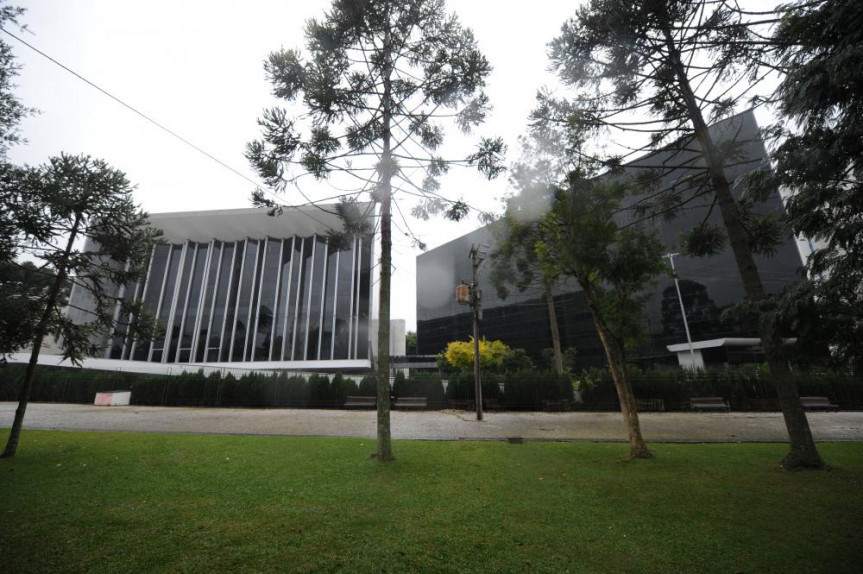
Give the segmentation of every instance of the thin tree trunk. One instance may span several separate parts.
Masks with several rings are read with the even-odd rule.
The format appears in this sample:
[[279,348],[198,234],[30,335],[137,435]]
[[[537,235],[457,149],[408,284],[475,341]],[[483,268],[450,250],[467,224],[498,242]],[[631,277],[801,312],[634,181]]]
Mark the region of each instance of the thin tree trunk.
[[[670,31],[666,28],[664,33],[672,64],[674,66],[695,134],[701,148],[723,221],[747,297],[752,301],[762,301],[766,296],[761,277],[750,248],[747,233],[723,167],[723,163],[692,91],[679,54]],[[824,464],[817,450],[798,392],[787,363],[781,352],[781,341],[771,327],[765,323],[759,321],[758,330],[785,422],[790,441],[790,450],[781,463],[786,469],[823,468]]]
[[389,376],[390,372],[390,352],[389,348],[390,330],[390,307],[392,256],[391,219],[391,201],[392,193],[391,180],[394,168],[391,152],[391,89],[390,34],[387,30],[384,41],[384,50],[382,118],[383,125],[381,162],[379,167],[381,215],[380,227],[381,237],[381,247],[379,285],[378,347],[377,416],[377,446],[376,457],[378,461],[385,462],[393,460],[391,441]]
[[42,342],[47,333],[47,328],[51,315],[54,311],[60,290],[66,279],[69,253],[71,253],[81,220],[81,216],[77,213],[65,251],[60,263],[56,277],[47,297],[45,309],[36,329],[32,343],[33,346],[22,386],[19,391],[18,404],[6,446],[0,458],[6,458],[13,457],[16,453],[20,438],[24,418],[29,401],[31,390]]
[[653,457],[644,440],[641,432],[637,404],[632,389],[625,362],[625,351],[619,343],[612,337],[602,319],[589,289],[582,285],[588,302],[601,343],[605,352],[620,403],[621,409],[628,433],[630,450],[627,460],[636,459],[648,459]]
[[552,341],[554,367],[558,374],[563,374],[564,370],[562,353],[560,341],[560,337],[553,297],[552,288],[552,283],[545,280],[545,297],[546,301]]

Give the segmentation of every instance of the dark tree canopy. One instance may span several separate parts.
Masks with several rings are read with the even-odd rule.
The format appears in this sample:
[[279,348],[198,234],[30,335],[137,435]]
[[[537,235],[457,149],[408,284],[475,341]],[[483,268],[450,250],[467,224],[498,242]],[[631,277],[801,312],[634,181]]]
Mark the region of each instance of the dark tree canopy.
[[[14,261],[0,261],[0,354],[4,354],[14,352],[32,343],[35,334],[34,330],[44,309],[44,303],[56,278],[56,273],[51,267],[40,267],[29,261],[21,263]],[[61,308],[68,301],[69,287],[68,282],[59,295],[58,304]]]
[[666,268],[662,261],[663,246],[657,237],[656,232],[640,224],[623,225],[616,216],[622,202],[631,189],[627,184],[607,179],[587,178],[581,173],[572,171],[565,186],[556,190],[551,209],[541,222],[544,238],[534,245],[537,257],[544,260],[556,260],[561,273],[575,278],[582,289],[607,358],[629,434],[630,458],[649,458],[651,454],[642,437],[638,415],[627,366],[628,350],[642,342],[644,333],[643,316],[647,288]]
[[[785,186],[789,191],[787,206],[790,223],[795,232],[814,240],[816,249],[807,263],[814,284],[794,293],[815,301],[832,327],[828,342],[836,348],[838,360],[863,368],[863,182],[863,25],[863,4],[850,0],[800,1],[785,15],[774,36],[780,61],[785,73],[776,95],[776,102],[785,120],[773,128],[779,143],[773,154],[775,169],[771,177],[766,177],[760,183],[767,186]],[[784,302],[786,309],[808,308],[809,304]]]
[[[19,170],[18,199],[27,203],[30,209],[25,212],[34,219],[18,227],[16,250],[37,258],[54,274],[50,277],[44,272],[38,276],[41,285],[31,285],[40,292],[34,311],[28,315],[30,323],[19,328],[30,333],[32,349],[8,443],[2,456],[13,456],[16,452],[34,374],[43,339],[49,334],[59,336],[64,357],[78,363],[85,355],[95,355],[113,327],[117,310],[121,318],[131,318],[130,335],[140,339],[150,339],[154,323],[140,304],[118,298],[118,287],[131,284],[142,277],[154,242],[160,234],[149,226],[146,215],[132,202],[132,188],[125,175],[101,160],[64,154],[39,167]],[[64,292],[70,282],[73,289],[68,308],[63,310]],[[76,300],[89,300],[88,308],[76,308]],[[83,293],[76,299],[75,292]]]
[[[577,91],[573,99],[560,100],[543,93],[533,119],[543,137],[560,140],[566,153],[584,153],[585,148],[607,170],[616,173],[627,160],[660,149],[673,152],[656,156],[669,159],[653,165],[641,161],[634,182],[642,188],[635,213],[640,216],[672,216],[695,200],[704,201],[721,215],[723,226],[711,226],[705,221],[687,232],[682,243],[692,255],[709,255],[728,246],[733,255],[750,305],[759,306],[768,296],[753,254],[770,252],[781,233],[776,218],[760,215],[753,205],[778,191],[774,188],[749,188],[743,198],[734,194],[724,167],[735,161],[740,141],[727,146],[716,144],[708,124],[729,115],[761,89],[761,80],[776,69],[768,60],[773,41],[769,36],[769,27],[778,20],[777,12],[748,12],[737,3],[723,0],[648,0],[640,3],[621,0],[591,0],[580,7],[550,46],[550,58],[562,81]],[[760,335],[790,439],[790,451],[783,461],[785,468],[823,468],[823,462],[819,456],[794,382],[782,350],[782,340],[774,325],[757,316],[749,316]],[[688,173],[669,185],[658,185],[669,168]]]
[[[18,126],[22,118],[35,111],[24,106],[12,93],[14,79],[17,74],[18,67],[15,63],[13,54],[10,46],[0,37],[0,160],[5,162],[7,152],[10,146],[20,141]],[[23,8],[4,5],[0,5],[0,26],[19,26],[18,18],[24,14]]]

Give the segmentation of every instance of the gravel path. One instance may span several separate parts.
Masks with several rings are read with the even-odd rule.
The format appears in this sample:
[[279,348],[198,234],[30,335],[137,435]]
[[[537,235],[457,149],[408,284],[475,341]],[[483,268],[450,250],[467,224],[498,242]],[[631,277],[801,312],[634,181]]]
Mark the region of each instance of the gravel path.
[[[376,430],[374,411],[275,409],[169,408],[157,407],[99,407],[84,405],[34,403],[29,405],[24,423],[25,429],[220,434],[316,436],[374,438]],[[423,412],[393,412],[391,420],[393,439],[457,440],[467,439],[492,440],[516,437],[532,440],[565,440],[609,441],[627,440],[626,431],[620,413],[530,413],[499,412],[485,413],[485,420],[479,423],[472,412],[446,410]],[[650,442],[770,442],[788,440],[780,413],[647,413],[640,416],[644,437]],[[814,438],[819,441],[863,441],[863,411],[832,413],[808,413]],[[0,401],[0,428],[10,428],[17,403]]]

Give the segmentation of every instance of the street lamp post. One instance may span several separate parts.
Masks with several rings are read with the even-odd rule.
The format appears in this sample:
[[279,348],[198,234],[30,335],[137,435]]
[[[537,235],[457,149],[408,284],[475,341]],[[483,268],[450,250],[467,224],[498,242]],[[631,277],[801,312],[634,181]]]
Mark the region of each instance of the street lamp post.
[[479,344],[480,311],[481,293],[479,289],[478,272],[479,267],[484,260],[486,252],[481,250],[482,246],[473,244],[469,254],[473,272],[472,282],[469,286],[463,282],[457,286],[456,292],[457,296],[457,303],[466,304],[472,306],[473,318],[474,362],[475,396],[476,415],[478,421],[483,421],[482,396]]
[[680,254],[676,253],[668,253],[664,256],[669,259],[680,307],[687,340],[690,352],[692,369],[696,369],[696,361],[685,309],[677,276],[673,258]]

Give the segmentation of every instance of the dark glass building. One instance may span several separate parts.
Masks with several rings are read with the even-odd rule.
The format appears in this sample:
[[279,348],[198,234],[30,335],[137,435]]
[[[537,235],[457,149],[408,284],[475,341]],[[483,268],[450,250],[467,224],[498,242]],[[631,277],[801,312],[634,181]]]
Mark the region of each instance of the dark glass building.
[[[255,363],[268,368],[289,367],[367,368],[369,364],[369,336],[371,297],[372,236],[355,238],[345,250],[332,250],[327,241],[327,231],[340,228],[339,217],[315,208],[314,213],[293,209],[278,217],[267,217],[266,210],[252,209],[182,213],[151,214],[150,223],[165,234],[165,243],[154,246],[146,277],[138,284],[119,288],[118,298],[141,300],[165,329],[152,341],[131,340],[123,329],[117,329],[106,345],[105,358],[163,363],[208,364]],[[79,291],[71,295],[73,306],[86,306],[85,294]],[[117,307],[116,324],[123,325],[128,322]]]
[[[675,262],[691,337],[694,342],[725,339],[730,342],[701,350],[705,364],[757,361],[757,350],[751,346],[734,347],[731,338],[739,342],[758,335],[738,324],[721,320],[722,310],[744,299],[744,290],[732,253],[729,248],[717,256],[699,259],[676,256]],[[417,333],[419,354],[434,354],[444,349],[449,340],[466,340],[473,331],[470,308],[455,303],[455,285],[463,280],[470,282],[472,273],[468,254],[472,244],[488,245],[490,251],[494,249],[494,223],[417,256]],[[510,346],[523,348],[536,359],[552,346],[547,308],[538,288],[520,292],[512,287],[507,299],[501,299],[489,281],[486,261],[480,269],[480,282],[483,293],[481,334],[490,339],[500,339]],[[652,289],[643,318],[648,341],[637,353],[643,363],[677,365],[677,357],[667,346],[687,343],[680,305],[672,278],[664,275]],[[575,347],[580,367],[604,365],[605,358],[581,290],[573,279],[555,289],[554,302],[563,349]],[[747,111],[717,124],[710,129],[725,154],[726,176],[735,183],[734,194],[739,197],[746,192],[738,178],[762,165],[766,155],[753,114]],[[626,165],[622,177],[632,177],[652,169],[663,189],[695,185],[690,167],[701,161],[693,141],[681,151],[660,151]],[[802,255],[794,238],[788,236],[771,257],[755,256],[767,292],[774,292],[801,278]],[[722,226],[719,209],[711,209],[712,194],[686,204],[675,219],[657,219],[652,222],[669,252],[680,252],[678,235],[704,220]],[[781,199],[777,193],[758,209],[778,213],[783,209]],[[676,169],[656,166],[685,166]],[[634,218],[631,211],[622,218]]]

